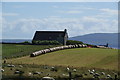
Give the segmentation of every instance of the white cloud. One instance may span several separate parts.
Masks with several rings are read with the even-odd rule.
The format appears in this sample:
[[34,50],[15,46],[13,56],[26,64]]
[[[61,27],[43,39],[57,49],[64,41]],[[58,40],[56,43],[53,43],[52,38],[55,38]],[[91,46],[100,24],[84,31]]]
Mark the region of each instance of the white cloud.
[[19,16],[19,14],[17,13],[2,13],[2,16]]
[[80,11],[69,11],[66,13],[74,14],[83,13]]
[[51,6],[54,8],[60,8],[56,5]]
[[90,7],[86,7],[82,9],[91,10],[95,10],[95,8]]
[[69,7],[69,9],[78,10],[97,10],[95,7],[87,6],[88,5],[84,6],[86,5],[76,5]]
[[[117,26],[118,27],[117,23],[118,24],[117,20],[102,19],[88,16],[85,16],[81,18],[67,18],[55,17],[51,17],[39,19],[28,19],[28,18],[17,20],[13,22],[9,23],[10,22],[5,23],[3,27],[4,27],[6,28],[2,28],[6,31],[4,32],[8,32],[8,30],[12,30],[18,32],[16,31],[20,31],[22,34],[33,35],[36,30],[62,30],[67,29],[70,37],[72,36],[85,35],[83,34],[94,33],[99,33],[103,32],[106,33],[117,32],[118,30]],[[11,32],[12,34],[12,31]]]
[[82,13],[82,11],[76,10],[71,10],[67,11],[58,11],[59,13],[72,14],[77,14]]
[[95,18],[96,17],[86,16],[84,18],[83,16],[83,21],[86,22],[92,22],[97,23],[100,22],[98,23],[103,22],[104,23],[108,21],[107,19]]
[[[92,33],[96,33],[94,32],[98,33],[102,33],[100,32],[105,33],[112,33],[110,32],[114,33],[112,32],[117,33],[118,31],[118,24],[117,20],[101,19],[99,18],[89,17],[90,16],[83,18],[84,22],[83,20],[84,27],[86,25],[86,27],[87,25],[89,30],[86,30]],[[85,24],[85,23],[86,23],[87,24]]]
[[117,15],[118,14],[118,10],[108,9],[110,8],[106,8],[104,9],[100,9],[100,11],[105,12],[107,14],[113,15]]
[[27,6],[23,5],[14,5],[11,7],[16,8],[25,8]]

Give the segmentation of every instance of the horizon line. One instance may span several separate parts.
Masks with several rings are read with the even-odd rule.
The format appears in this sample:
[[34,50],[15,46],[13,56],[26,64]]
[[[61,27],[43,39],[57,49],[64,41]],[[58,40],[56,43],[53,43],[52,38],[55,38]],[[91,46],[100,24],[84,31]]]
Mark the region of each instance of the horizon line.
[[[115,32],[113,33],[89,33],[81,35],[71,36],[69,38],[73,37],[82,36],[90,34],[120,34],[120,32],[116,33]],[[5,39],[34,39],[32,38],[3,38],[1,39],[0,37],[0,40]]]

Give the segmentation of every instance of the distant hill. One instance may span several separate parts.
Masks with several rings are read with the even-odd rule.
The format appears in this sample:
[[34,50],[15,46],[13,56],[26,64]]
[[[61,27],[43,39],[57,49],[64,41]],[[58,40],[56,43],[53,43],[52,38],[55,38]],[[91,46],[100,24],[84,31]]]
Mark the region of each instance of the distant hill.
[[82,41],[82,42],[96,45],[103,45],[107,43],[109,44],[109,48],[110,47],[118,48],[118,33],[96,33],[92,34],[89,34],[81,36],[70,37],[69,40],[75,40]]

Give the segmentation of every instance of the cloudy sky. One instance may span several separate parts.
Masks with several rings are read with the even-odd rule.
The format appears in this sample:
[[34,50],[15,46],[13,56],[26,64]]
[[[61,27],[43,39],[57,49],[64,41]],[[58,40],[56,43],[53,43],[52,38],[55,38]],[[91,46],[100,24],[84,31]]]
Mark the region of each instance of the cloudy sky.
[[93,33],[117,33],[118,31],[118,3],[116,2],[3,2],[2,5],[2,19],[1,18],[0,20],[2,20],[2,37],[4,39],[32,39],[33,36],[36,30],[38,31],[47,30],[54,31],[67,29],[68,31],[69,37],[77,36],[82,35]]

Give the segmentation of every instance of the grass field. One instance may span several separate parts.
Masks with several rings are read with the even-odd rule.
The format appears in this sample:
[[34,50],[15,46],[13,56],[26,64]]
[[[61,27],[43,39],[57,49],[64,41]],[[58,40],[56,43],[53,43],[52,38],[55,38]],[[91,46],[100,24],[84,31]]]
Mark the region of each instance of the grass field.
[[23,56],[28,55],[33,52],[43,49],[50,48],[50,47],[54,47],[56,45],[49,45],[51,46],[45,45],[27,45],[13,44],[2,44],[2,57],[5,58],[5,57],[8,58],[12,58],[19,57]]
[[[12,78],[17,78],[13,80],[18,80],[19,79],[21,80],[20,77],[23,77],[22,80],[25,78],[24,80],[42,80],[40,79],[35,79],[37,78],[41,78],[45,76],[49,76],[55,78],[57,80],[69,80],[69,72],[73,73],[72,74],[72,78],[75,78],[76,75],[80,75],[84,76],[81,78],[85,78],[85,79],[86,80],[86,78],[92,78],[93,78],[93,74],[92,76],[88,71],[88,69],[92,70],[95,69],[96,73],[102,74],[101,73],[101,72],[105,72],[106,75],[102,75],[98,78],[106,78],[107,73],[108,74],[111,75],[112,78],[114,78],[114,76],[113,72],[116,73],[118,72],[114,70],[102,69],[92,68],[88,68],[82,67],[83,68],[76,67],[78,68],[74,67],[69,67],[70,69],[70,71],[67,70],[66,67],[62,66],[54,66],[57,70],[58,71],[54,71],[50,70],[52,69],[52,66],[45,65],[25,64],[21,66],[23,66],[22,68],[18,66],[22,64],[18,64],[17,66],[16,64],[14,68],[8,67],[4,67],[4,71],[5,70],[3,74],[3,77],[7,77],[8,79]],[[23,72],[25,73],[21,75],[13,73],[17,70],[25,71]],[[36,72],[44,72],[40,74],[38,74],[31,75],[28,73],[33,73]],[[84,80],[84,79],[76,79],[79,80]],[[110,80],[108,79],[101,79],[104,80]],[[75,69],[78,71],[73,71]],[[34,78],[32,79],[27,79],[29,78]],[[88,79],[91,80],[95,80],[93,79]],[[5,80],[7,80],[6,78]],[[12,80],[14,79],[10,79]],[[61,78],[63,79],[60,79]],[[66,78],[68,79],[65,79]]]
[[[66,79],[61,79],[64,80],[69,80],[68,70],[67,72],[66,69],[69,66],[72,73],[72,77],[75,77],[75,75],[83,75],[83,78],[92,78],[93,76],[88,71],[88,69],[93,70],[91,69],[95,69],[97,74],[98,73],[101,74],[101,72],[105,72],[107,74],[105,75],[101,75],[100,78],[106,78],[106,75],[110,74],[112,77],[113,79],[115,75],[114,76],[113,72],[117,73],[118,71],[118,50],[116,49],[109,49],[91,48],[81,48],[67,49],[53,52],[44,54],[36,57],[30,57],[30,55],[29,54],[35,51],[47,48],[53,47],[55,46],[31,45],[23,45],[7,44],[3,44],[2,47],[3,52],[2,56],[8,58],[6,64],[3,63],[2,68],[5,70],[2,75],[3,75],[3,80],[7,80],[5,78],[9,79],[12,78],[16,78],[16,80],[17,80],[21,77],[22,77],[26,78],[23,80],[25,80],[28,78],[34,78],[29,80],[40,80],[35,78],[41,78],[48,75],[49,73],[49,76],[56,78],[56,80],[62,80],[57,78],[68,78]],[[24,73],[23,75],[15,74],[15,71],[18,70],[24,71]],[[40,74],[33,75],[29,75],[29,73],[33,73],[37,71],[38,72],[43,72],[43,73],[39,75]],[[54,66],[58,70],[57,72],[51,71],[51,67]],[[11,64],[15,65],[15,67],[9,67],[6,65]],[[74,73],[73,69],[77,69],[76,73],[75,71]],[[24,67],[20,67],[21,64]],[[46,66],[47,68],[47,69],[45,68]],[[80,80],[79,78],[78,80]]]
[[69,49],[53,52],[42,55],[35,57],[24,56],[24,57],[10,59],[6,62],[17,64],[31,64],[46,65],[52,65],[67,66],[82,67],[86,67],[91,68],[89,67],[97,68],[106,69],[117,70],[118,68],[118,50],[116,49],[106,49],[90,48],[77,48],[73,49]]

